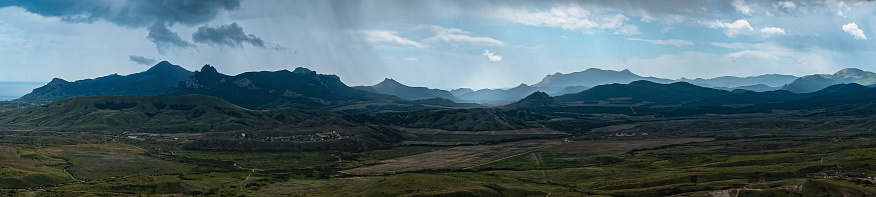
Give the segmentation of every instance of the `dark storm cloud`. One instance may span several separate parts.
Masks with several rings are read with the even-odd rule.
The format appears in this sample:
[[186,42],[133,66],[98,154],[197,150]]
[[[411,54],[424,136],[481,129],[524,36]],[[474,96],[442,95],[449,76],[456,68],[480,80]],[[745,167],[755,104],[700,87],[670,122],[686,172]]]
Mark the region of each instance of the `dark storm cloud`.
[[23,8],[29,12],[48,17],[59,17],[66,21],[73,22],[89,22],[102,19],[121,26],[132,27],[144,27],[159,22],[170,24],[179,23],[189,25],[198,25],[213,20],[220,11],[239,9],[241,0],[212,0],[208,1],[192,0],[151,0],[119,1],[87,0],[4,0],[0,2],[0,7],[14,6]]
[[240,0],[140,0],[126,1],[80,0],[1,0],[0,7],[7,7],[11,6],[23,8],[29,12],[48,17],[58,17],[67,22],[79,22],[88,23],[99,20],[104,20],[120,26],[136,28],[146,27],[149,32],[147,38],[156,44],[159,52],[172,48],[186,48],[194,45],[183,40],[174,32],[170,31],[167,27],[178,23],[191,26],[202,24],[212,20],[222,11],[233,10],[240,8]]
[[129,56],[130,61],[132,61],[138,64],[147,65],[154,65],[156,62],[156,60],[149,58],[148,58],[141,56],[135,56],[131,55],[133,56]]
[[193,42],[212,45],[222,45],[234,48],[239,48],[243,46],[243,43],[248,43],[253,46],[263,48],[265,48],[264,41],[252,34],[246,34],[240,26],[235,23],[227,25],[222,25],[215,27],[203,26],[198,28],[196,32],[192,34]]
[[170,31],[167,27],[160,23],[155,23],[147,28],[149,31],[147,38],[157,45],[157,49],[162,53],[166,50],[174,48],[186,48],[194,46],[190,43],[181,39],[177,33]]

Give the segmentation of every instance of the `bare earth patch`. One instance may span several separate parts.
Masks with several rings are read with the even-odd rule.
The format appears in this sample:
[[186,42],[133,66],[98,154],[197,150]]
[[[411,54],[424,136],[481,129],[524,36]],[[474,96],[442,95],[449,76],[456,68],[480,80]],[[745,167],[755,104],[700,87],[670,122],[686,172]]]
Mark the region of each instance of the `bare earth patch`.
[[714,138],[662,138],[658,139],[628,140],[605,140],[583,141],[576,141],[570,142],[544,149],[543,151],[550,152],[579,153],[594,153],[596,154],[601,153],[622,154],[632,150],[638,149],[651,148],[668,145],[677,144],[681,144],[693,142],[701,142],[714,140]]
[[131,146],[116,144],[80,144],[76,145],[67,145],[52,147],[48,147],[39,150],[45,153],[52,155],[57,155],[62,152],[68,150],[90,150],[99,149],[104,150],[126,152],[137,153],[137,154],[145,152],[145,150],[140,148]]
[[17,152],[15,148],[9,147],[0,147],[0,167],[9,167],[19,169],[21,170],[34,171],[37,161],[30,159],[24,158],[20,158],[20,156]]
[[424,134],[449,134],[472,135],[519,135],[558,134],[566,134],[561,132],[546,128],[532,128],[512,130],[481,131],[450,131],[438,129],[416,128],[404,128],[403,130],[411,133]]
[[563,143],[563,141],[555,140],[529,140],[492,145],[463,146],[432,152],[382,161],[382,164],[346,170],[340,172],[351,174],[382,174],[431,169],[459,169],[471,166],[495,161],[521,154],[557,145]]
[[624,130],[631,129],[637,126],[639,126],[639,124],[626,124],[622,125],[615,125],[597,128],[596,129],[592,129],[593,132],[600,133],[607,133],[618,132]]

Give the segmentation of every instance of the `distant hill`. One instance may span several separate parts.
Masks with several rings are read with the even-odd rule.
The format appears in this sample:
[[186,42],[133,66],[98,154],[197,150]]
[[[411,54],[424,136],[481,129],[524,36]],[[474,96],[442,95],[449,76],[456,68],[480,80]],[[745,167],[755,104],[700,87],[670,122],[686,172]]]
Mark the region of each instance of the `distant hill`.
[[685,107],[706,106],[744,105],[772,103],[777,103],[789,101],[802,98],[806,96],[794,93],[784,90],[778,90],[762,92],[748,91],[747,90],[741,91],[735,90],[734,94],[730,94],[712,98],[691,102],[684,105]]
[[454,89],[450,91],[451,94],[458,97],[459,96],[475,91],[469,88],[457,88],[459,89]]
[[514,103],[503,106],[501,108],[518,109],[534,108],[555,107],[559,106],[561,105],[557,102],[550,96],[546,93],[538,91]]
[[576,93],[584,91],[590,88],[591,87],[583,86],[569,86],[571,87],[567,87],[560,91],[559,92],[549,93],[549,95],[554,96],[558,96],[568,94]]
[[[853,84],[836,84],[815,92],[798,94],[783,90],[764,92],[741,92],[736,95],[722,96],[689,103],[682,109],[674,110],[673,115],[685,115],[709,113],[729,114],[738,113],[769,113],[776,109],[785,110],[801,110],[807,116],[827,115],[832,116],[863,116],[876,115],[876,110],[871,107],[876,106],[876,89],[852,83]],[[723,105],[728,107],[715,107]]]
[[[195,95],[178,97],[132,96],[107,96],[79,97],[63,100],[40,106],[11,111],[0,114],[0,124],[7,125],[23,126],[31,128],[49,128],[61,130],[133,131],[138,132],[161,133],[254,130],[262,130],[275,129],[282,126],[312,126],[326,124],[333,115],[327,113],[311,112],[304,112],[290,109],[270,111],[254,111],[246,109],[214,97]],[[343,123],[331,122],[337,124]]]
[[375,93],[391,95],[407,100],[414,100],[434,98],[444,98],[454,100],[458,99],[450,92],[437,89],[431,89],[424,87],[411,87],[400,83],[392,79],[387,78],[383,81],[373,86],[358,86],[352,87],[356,89]]
[[663,104],[677,104],[732,94],[727,91],[703,87],[684,82],[679,82],[668,84],[662,84],[644,80],[640,80],[627,84],[613,84],[596,86],[580,93],[570,94],[554,97],[557,102],[591,101],[622,100],[629,102],[640,102],[644,101]]
[[285,70],[275,71],[248,72],[233,76],[221,74],[213,66],[205,65],[200,71],[196,71],[190,78],[178,83],[177,87],[168,91],[165,95],[174,96],[196,94],[214,96],[249,109],[265,109],[286,108],[290,107],[306,109],[343,105],[358,101],[369,101],[380,100],[389,101],[400,100],[397,97],[354,89],[341,82],[339,77],[332,75],[319,74],[308,69],[299,67],[292,71]]
[[535,87],[562,87],[579,86],[594,87],[600,85],[617,83],[626,84],[634,81],[645,80],[661,83],[670,83],[674,81],[672,80],[652,77],[644,77],[637,75],[626,69],[621,71],[603,70],[595,68],[590,68],[583,71],[566,74],[558,73],[546,76],[540,82],[533,85]]
[[781,88],[781,86],[775,87],[769,86],[762,84],[757,84],[755,85],[741,86],[733,88],[733,89],[737,89],[748,90],[758,92],[764,92],[769,91],[780,90]]
[[[707,87],[722,87],[744,89],[743,87],[748,87],[758,85],[773,87],[780,87],[790,83],[798,78],[798,77],[791,75],[767,74],[758,76],[744,77],[726,76],[707,79],[698,78],[696,79],[690,79],[682,78],[677,81],[687,82],[696,85]],[[751,91],[757,91],[756,89]]]
[[192,75],[192,72],[163,60],[144,72],[127,75],[119,75],[115,74],[93,79],[88,79],[71,82],[62,79],[56,78],[44,86],[37,88],[13,102],[26,103],[32,103],[36,105],[48,103],[69,98],[85,96],[123,96],[156,95],[154,91],[174,87],[180,82]]
[[516,87],[508,89],[483,89],[472,92],[457,97],[462,100],[479,101],[516,101],[521,99],[535,92],[541,91],[542,92],[558,92],[564,89],[566,87],[540,87],[530,86],[525,84],[521,84]]
[[876,73],[875,73],[854,68],[848,68],[839,71],[833,74],[825,74],[809,75],[799,78],[783,87],[782,89],[797,93],[805,93],[814,92],[835,84],[850,83],[855,83],[863,85],[871,85],[876,83]]

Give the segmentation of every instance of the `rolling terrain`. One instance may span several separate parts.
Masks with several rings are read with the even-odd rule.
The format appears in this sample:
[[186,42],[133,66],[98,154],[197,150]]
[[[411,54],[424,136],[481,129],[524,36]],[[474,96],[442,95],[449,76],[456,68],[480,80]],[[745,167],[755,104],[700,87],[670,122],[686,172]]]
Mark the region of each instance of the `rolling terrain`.
[[[731,90],[703,87],[686,82],[658,83],[644,80],[595,86],[579,92],[554,97],[545,92],[534,91],[507,105],[492,107],[471,103],[458,103],[448,98],[431,98],[433,92],[452,96],[452,92],[397,86],[411,95],[369,92],[346,86],[336,76],[324,75],[302,68],[293,71],[249,72],[234,76],[220,74],[212,66],[206,66],[172,87],[150,91],[159,95],[76,96],[33,107],[5,106],[0,111],[0,195],[21,196],[59,195],[126,196],[151,195],[232,196],[589,196],[868,196],[876,192],[872,160],[876,158],[876,120],[876,89],[854,83],[834,84],[812,92]],[[295,96],[278,95],[279,90],[295,92]]]

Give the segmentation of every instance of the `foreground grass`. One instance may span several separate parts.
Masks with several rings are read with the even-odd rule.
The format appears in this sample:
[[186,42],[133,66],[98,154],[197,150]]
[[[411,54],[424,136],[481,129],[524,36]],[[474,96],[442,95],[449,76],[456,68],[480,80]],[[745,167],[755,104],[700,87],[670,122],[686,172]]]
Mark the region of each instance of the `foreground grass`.
[[619,153],[595,153],[589,150],[578,152],[534,151],[465,170],[433,170],[376,176],[355,176],[339,174],[339,170],[378,164],[384,160],[447,149],[442,147],[408,146],[354,153],[345,152],[233,152],[175,151],[173,155],[151,153],[147,150],[120,144],[96,144],[40,147],[6,146],[0,147],[0,184],[6,188],[33,188],[37,186],[50,186],[43,189],[0,190],[0,195],[28,196],[50,191],[54,194],[109,196],[177,194],[219,196],[516,196],[702,196],[729,194],[745,196],[797,196],[801,195],[830,196],[862,196],[876,193],[873,177],[876,169],[872,162],[876,157],[876,143],[871,139],[760,138],[710,141],[664,146]]

